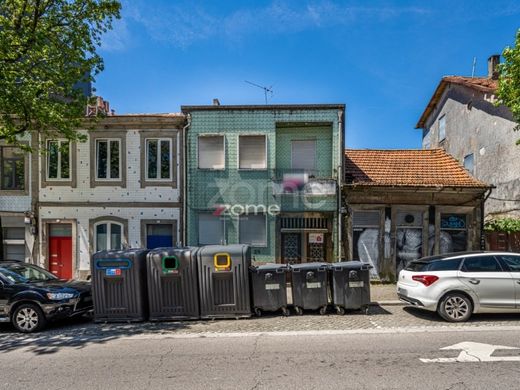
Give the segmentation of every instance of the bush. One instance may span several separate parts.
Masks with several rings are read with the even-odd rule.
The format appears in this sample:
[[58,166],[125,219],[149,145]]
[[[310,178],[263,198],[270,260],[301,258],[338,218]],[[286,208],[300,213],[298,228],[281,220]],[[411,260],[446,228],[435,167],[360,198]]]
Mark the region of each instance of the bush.
[[485,231],[498,232],[504,232],[509,233],[520,232],[520,219],[508,218],[502,218],[500,219],[491,220],[486,222],[484,227]]

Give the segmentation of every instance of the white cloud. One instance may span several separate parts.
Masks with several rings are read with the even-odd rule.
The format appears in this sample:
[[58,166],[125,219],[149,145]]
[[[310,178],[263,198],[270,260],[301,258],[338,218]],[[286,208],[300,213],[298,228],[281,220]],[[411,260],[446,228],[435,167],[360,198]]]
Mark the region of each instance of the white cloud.
[[113,25],[113,29],[103,34],[101,44],[101,49],[105,51],[121,51],[127,48],[130,42],[131,36],[128,28],[128,24],[126,19],[122,19],[114,21]]

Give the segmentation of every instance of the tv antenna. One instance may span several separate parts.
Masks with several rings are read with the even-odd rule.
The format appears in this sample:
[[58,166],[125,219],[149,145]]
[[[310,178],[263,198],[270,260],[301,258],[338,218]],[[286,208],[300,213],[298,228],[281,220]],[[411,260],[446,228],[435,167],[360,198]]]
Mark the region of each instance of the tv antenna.
[[477,60],[475,56],[473,59],[472,70],[472,76],[470,77],[474,78],[476,65]]
[[266,87],[267,86],[262,86],[252,82],[245,80],[245,82],[249,84],[264,90],[265,102],[266,106],[268,103],[268,94],[271,98],[273,94],[272,86]]

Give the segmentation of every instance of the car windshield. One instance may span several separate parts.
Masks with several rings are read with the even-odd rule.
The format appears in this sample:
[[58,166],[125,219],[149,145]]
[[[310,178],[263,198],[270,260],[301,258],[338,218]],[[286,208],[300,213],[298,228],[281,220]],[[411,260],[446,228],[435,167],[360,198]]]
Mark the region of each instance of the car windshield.
[[56,280],[57,278],[52,274],[38,267],[32,265],[24,264],[11,264],[7,265],[0,265],[0,274],[5,278],[10,281],[14,283],[26,283],[43,281]]

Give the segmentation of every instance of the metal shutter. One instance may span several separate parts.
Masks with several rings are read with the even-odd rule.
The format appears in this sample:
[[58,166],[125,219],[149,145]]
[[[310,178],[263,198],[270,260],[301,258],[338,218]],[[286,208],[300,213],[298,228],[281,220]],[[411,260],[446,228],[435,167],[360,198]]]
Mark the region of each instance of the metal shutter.
[[224,158],[224,136],[202,136],[198,138],[198,160],[199,168],[208,169],[224,169],[225,165]]
[[239,167],[242,169],[264,169],[267,167],[266,158],[266,138],[263,134],[259,136],[239,136]]
[[198,227],[199,234],[199,238],[198,242],[203,245],[218,244],[223,244],[224,240],[224,235],[223,222],[220,217],[209,213],[200,213],[199,216],[199,229]]
[[245,215],[240,217],[239,224],[239,239],[241,244],[247,244],[255,246],[264,246],[267,244],[266,223],[266,215]]
[[316,166],[316,140],[292,140],[292,146],[291,157],[292,169],[315,170]]

